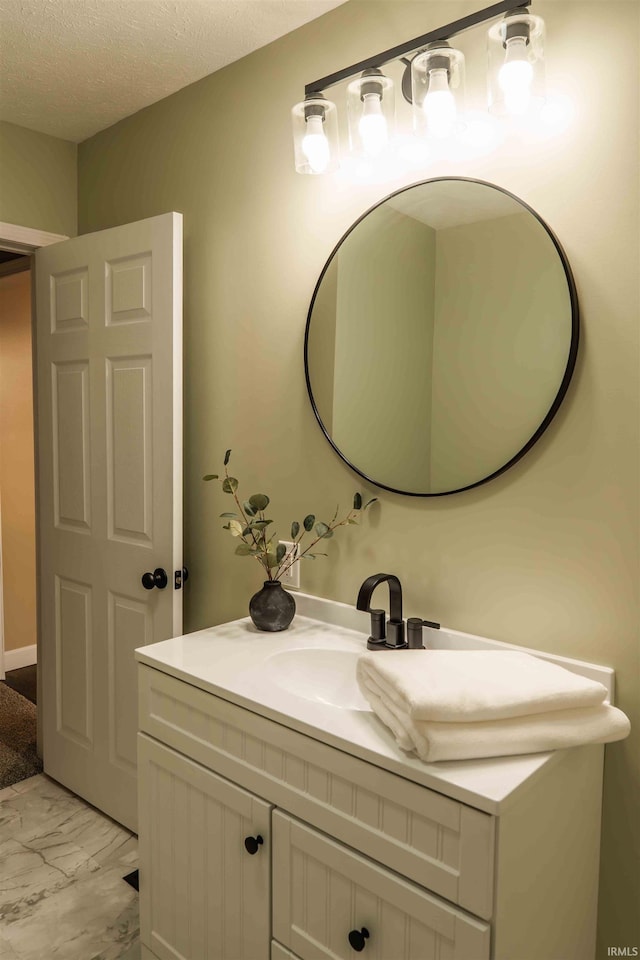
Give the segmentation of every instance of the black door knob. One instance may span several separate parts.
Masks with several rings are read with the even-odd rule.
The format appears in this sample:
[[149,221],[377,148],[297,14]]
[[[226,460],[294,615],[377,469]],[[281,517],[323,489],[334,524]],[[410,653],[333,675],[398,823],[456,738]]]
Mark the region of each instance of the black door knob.
[[244,844],[246,849],[248,853],[252,855],[256,854],[258,850],[260,845],[264,843],[263,839],[261,835],[257,835],[256,837],[251,836],[245,837]]
[[353,950],[360,953],[363,950],[370,935],[368,929],[364,927],[360,931],[356,930],[349,931],[348,937],[349,943]]
[[167,586],[168,578],[165,570],[161,568],[157,568],[152,572],[145,572],[142,576],[141,581],[144,588],[150,590],[156,587],[159,589],[163,589]]

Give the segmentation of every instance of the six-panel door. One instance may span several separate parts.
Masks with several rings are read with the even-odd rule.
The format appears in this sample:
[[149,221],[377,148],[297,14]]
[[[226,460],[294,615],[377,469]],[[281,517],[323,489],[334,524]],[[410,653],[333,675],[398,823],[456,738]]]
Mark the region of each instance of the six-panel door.
[[[136,762],[137,702],[135,648],[182,633],[182,590],[174,590],[173,572],[182,568],[182,216],[173,213],[83,236],[39,249],[36,255],[39,534],[40,652],[42,671],[44,771],[129,828],[136,830]],[[161,567],[168,572],[167,588],[144,590],[140,577]]]

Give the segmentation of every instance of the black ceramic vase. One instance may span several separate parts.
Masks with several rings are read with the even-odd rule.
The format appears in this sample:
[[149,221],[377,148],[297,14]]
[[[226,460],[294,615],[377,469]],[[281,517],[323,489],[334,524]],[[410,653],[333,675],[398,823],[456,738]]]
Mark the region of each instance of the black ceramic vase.
[[295,600],[291,594],[284,589],[279,581],[265,581],[263,587],[251,599],[249,605],[250,616],[255,626],[262,631],[276,632],[287,629],[292,621],[296,610]]

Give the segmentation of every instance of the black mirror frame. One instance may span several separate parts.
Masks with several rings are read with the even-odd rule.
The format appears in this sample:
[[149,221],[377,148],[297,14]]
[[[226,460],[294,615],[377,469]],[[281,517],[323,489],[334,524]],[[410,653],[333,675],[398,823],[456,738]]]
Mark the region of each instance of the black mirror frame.
[[[304,340],[304,358],[305,378],[308,395],[314,414],[323,433],[331,446],[345,464],[366,481],[381,489],[410,497],[441,497],[463,492],[485,484],[499,476],[517,463],[533,446],[546,430],[555,416],[567,392],[576,364],[580,334],[579,304],[575,282],[567,257],[559,241],[549,226],[531,206],[510,191],[495,184],[475,178],[450,176],[433,178],[413,183],[386,196],[364,212],[349,228],[334,247],[322,270],[314,289],[307,317]],[[368,215],[388,200],[416,187],[443,181],[470,182],[495,189],[514,200],[535,217],[551,239],[560,258],[568,286],[571,308],[571,339],[566,367],[556,396],[543,420],[532,436],[514,456],[501,467],[485,477],[473,483],[456,489],[434,493],[422,493],[397,489],[377,481],[360,470],[338,448],[327,431],[316,405],[311,387],[308,356],[310,326],[314,306],[321,283],[334,257],[345,240]]]

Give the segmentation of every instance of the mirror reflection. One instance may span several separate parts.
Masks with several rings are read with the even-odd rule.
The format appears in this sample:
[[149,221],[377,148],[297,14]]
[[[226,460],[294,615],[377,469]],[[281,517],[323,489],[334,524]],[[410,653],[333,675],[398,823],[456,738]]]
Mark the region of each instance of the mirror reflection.
[[559,407],[575,363],[578,332],[577,303],[569,266],[551,232],[530,208],[505,191],[483,182],[440,178],[395,193],[363,216],[340,241],[318,281],[309,313],[305,342],[305,364],[310,398],[323,430],[339,454],[358,472],[380,486],[408,494],[428,496],[458,491],[486,481],[515,462],[542,433]]

